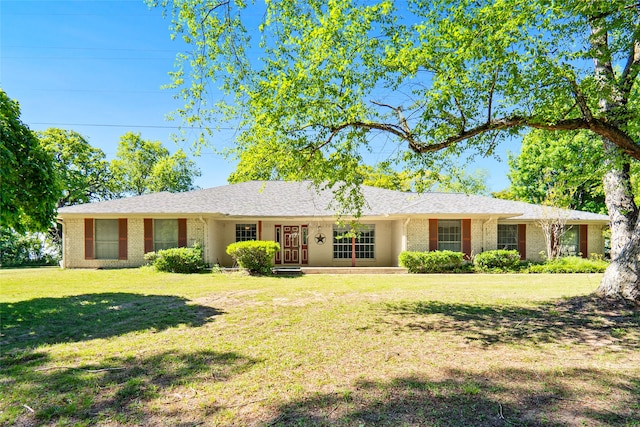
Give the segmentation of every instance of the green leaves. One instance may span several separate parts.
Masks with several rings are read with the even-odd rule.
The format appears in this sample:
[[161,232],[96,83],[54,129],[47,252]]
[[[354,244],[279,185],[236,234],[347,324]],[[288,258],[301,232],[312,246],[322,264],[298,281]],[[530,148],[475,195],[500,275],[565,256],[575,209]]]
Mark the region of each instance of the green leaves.
[[43,148],[54,160],[53,164],[57,177],[59,194],[58,194],[57,208],[76,204],[111,198],[110,183],[111,177],[105,155],[100,149],[91,146],[83,136],[73,131],[51,128],[37,135]]
[[53,222],[58,194],[58,185],[51,155],[42,148],[36,136],[20,119],[20,110],[18,102],[10,99],[4,91],[0,91],[0,226],[21,231],[28,229],[36,231],[45,231]]
[[[180,56],[172,87],[181,89],[186,106],[178,112],[189,125],[199,124],[212,129],[222,120],[231,120],[240,128],[235,147],[227,153],[240,161],[232,182],[250,177],[286,179],[313,178],[315,182],[344,183],[343,188],[354,188],[364,180],[357,166],[384,161],[414,172],[451,166],[464,154],[491,155],[497,144],[527,128],[568,131],[586,130],[612,141],[640,160],[638,92],[637,78],[640,63],[632,54],[640,39],[637,9],[623,1],[473,0],[413,0],[408,2],[341,0],[272,0],[262,5],[230,2],[212,6],[189,0],[176,0],[164,5],[173,17],[172,29],[194,48],[189,54]],[[354,211],[358,212],[358,200],[347,197]],[[383,148],[392,153],[375,156]],[[197,144],[206,142],[207,130]]]
[[194,189],[193,179],[201,174],[194,162],[187,158],[185,153],[181,150],[176,151],[173,155],[158,141],[143,140],[140,135],[129,132],[121,137],[115,159],[111,161],[110,169],[113,176],[112,182],[112,190],[119,195],[140,195],[148,193],[163,191],[180,192]]
[[[602,180],[607,168],[601,139],[585,131],[576,133],[560,132],[531,131],[523,140],[521,152],[518,156],[511,156],[509,160],[511,189],[516,199],[538,204],[549,205],[606,214],[605,197]],[[635,194],[640,194],[637,187],[640,183],[640,164],[634,163],[631,169],[631,176]]]

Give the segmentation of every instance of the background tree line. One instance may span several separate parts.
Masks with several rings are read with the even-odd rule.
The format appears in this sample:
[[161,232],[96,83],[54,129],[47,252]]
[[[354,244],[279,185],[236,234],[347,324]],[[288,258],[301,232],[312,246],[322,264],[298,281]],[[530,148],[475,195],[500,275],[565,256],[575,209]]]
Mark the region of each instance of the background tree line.
[[53,128],[40,132],[31,131],[20,119],[20,110],[18,102],[9,98],[5,92],[0,89],[0,152],[2,160],[0,164],[0,266],[19,265],[42,261],[48,263],[56,260],[56,251],[59,246],[60,231],[54,222],[57,209],[67,206],[162,191],[179,192],[194,189],[194,180],[201,172],[181,149],[172,154],[161,142],[142,139],[139,133],[128,132],[120,138],[115,158],[109,161],[102,150],[91,145],[85,137],[75,131]]

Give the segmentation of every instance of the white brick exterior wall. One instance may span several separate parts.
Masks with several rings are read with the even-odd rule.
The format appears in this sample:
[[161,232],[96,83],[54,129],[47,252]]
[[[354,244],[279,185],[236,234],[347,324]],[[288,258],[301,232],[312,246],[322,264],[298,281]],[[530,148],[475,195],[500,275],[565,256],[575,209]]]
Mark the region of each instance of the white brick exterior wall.
[[483,240],[482,238],[483,251],[493,250],[497,249],[497,238],[498,240],[497,231],[497,219],[490,219],[482,222],[483,229]]
[[471,220],[471,256],[475,255],[483,251],[483,240],[484,235],[483,230],[483,225],[485,221],[476,219]]
[[[128,260],[86,260],[84,256],[84,218],[65,218],[63,225],[64,232],[63,249],[63,268],[112,268],[135,267],[145,264],[144,257],[144,219],[140,217],[128,218],[127,223],[128,230],[127,235]],[[410,219],[407,224],[406,219],[392,223],[382,221],[376,224],[377,265],[394,265],[397,261],[397,252],[402,249],[410,251],[429,251],[429,219]],[[210,263],[221,261],[226,245],[234,240],[234,233],[233,221],[217,221],[211,218],[187,218],[187,246],[198,243],[203,247],[205,260]],[[473,255],[497,248],[497,219],[471,219],[471,249]],[[541,260],[540,253],[546,250],[543,231],[534,221],[526,223],[526,259],[534,261]],[[602,224],[588,225],[588,254],[603,254],[604,244],[602,233]],[[326,244],[324,248],[313,246],[313,253],[309,260],[311,265],[333,265],[331,258],[331,246]],[[265,223],[263,225],[263,238],[268,239],[274,238],[269,234],[273,229],[273,223]],[[327,222],[325,234],[329,235],[331,223]],[[326,259],[320,257],[321,250],[327,250]],[[223,227],[226,222],[228,227]]]
[[[127,218],[127,243],[128,255],[127,260],[113,260],[97,259],[89,260],[85,259],[84,234],[84,218],[66,218],[63,224],[64,239],[63,244],[63,267],[68,268],[118,268],[137,267],[145,264],[144,255],[144,218]],[[196,242],[205,245],[204,223],[196,218],[187,218],[187,243],[190,247]]]
[[407,227],[407,251],[429,251],[429,223],[428,219],[411,219]]

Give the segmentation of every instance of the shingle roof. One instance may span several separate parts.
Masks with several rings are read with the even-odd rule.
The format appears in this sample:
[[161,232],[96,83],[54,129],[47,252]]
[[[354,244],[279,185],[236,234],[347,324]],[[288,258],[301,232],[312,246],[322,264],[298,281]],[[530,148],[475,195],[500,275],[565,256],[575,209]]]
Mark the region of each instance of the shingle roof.
[[[59,209],[59,216],[101,214],[216,214],[232,216],[263,217],[294,217],[335,216],[336,210],[332,203],[333,195],[330,190],[318,190],[309,182],[252,181],[181,193],[171,193],[165,192],[67,207]],[[363,186],[362,190],[366,203],[363,216],[403,215],[486,215],[533,220],[545,217],[545,208],[522,202],[509,201],[483,196],[454,193],[410,193]],[[608,216],[579,211],[562,210],[568,220],[608,221]]]

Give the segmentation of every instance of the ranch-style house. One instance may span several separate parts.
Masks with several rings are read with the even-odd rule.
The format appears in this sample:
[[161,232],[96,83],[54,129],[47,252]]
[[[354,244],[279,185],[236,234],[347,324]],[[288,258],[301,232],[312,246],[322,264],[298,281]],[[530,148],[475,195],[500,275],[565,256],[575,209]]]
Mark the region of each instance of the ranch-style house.
[[310,182],[254,181],[180,193],[160,193],[66,207],[59,210],[58,220],[63,230],[63,268],[118,268],[144,265],[144,253],[174,247],[201,245],[206,263],[232,267],[234,261],[224,252],[230,243],[246,240],[274,240],[282,246],[274,261],[277,266],[342,267],[398,267],[398,255],[403,251],[454,250],[470,256],[492,249],[517,249],[525,260],[539,260],[545,248],[544,234],[539,223],[553,215],[561,215],[568,228],[562,239],[562,254],[588,256],[604,252],[603,230],[608,226],[608,216],[579,211],[551,209],[536,205],[475,195],[430,192],[418,194],[362,186],[366,206],[359,221],[361,225],[357,237],[344,236],[348,230],[338,224],[330,190],[318,190]]

